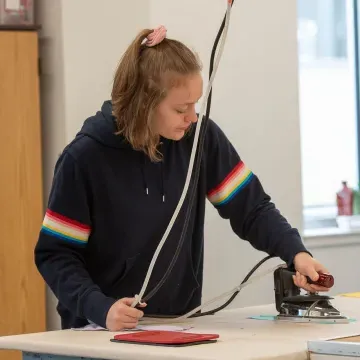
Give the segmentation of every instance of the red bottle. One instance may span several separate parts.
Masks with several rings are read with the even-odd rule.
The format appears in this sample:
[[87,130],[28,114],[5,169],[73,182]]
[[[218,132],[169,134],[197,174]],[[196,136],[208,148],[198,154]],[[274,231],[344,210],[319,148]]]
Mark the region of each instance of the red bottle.
[[338,216],[349,216],[353,214],[353,190],[348,187],[346,181],[342,181],[343,188],[337,193],[337,202]]

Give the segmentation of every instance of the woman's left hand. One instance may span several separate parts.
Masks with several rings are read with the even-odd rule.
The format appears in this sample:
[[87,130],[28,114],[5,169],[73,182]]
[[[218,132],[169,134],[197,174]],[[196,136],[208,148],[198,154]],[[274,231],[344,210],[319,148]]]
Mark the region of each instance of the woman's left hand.
[[321,264],[307,253],[301,252],[296,255],[294,259],[294,264],[296,273],[293,277],[294,282],[296,286],[312,293],[317,292],[322,292],[330,290],[325,287],[308,283],[306,277],[307,276],[313,281],[317,281],[319,277],[319,273],[329,273],[329,271]]

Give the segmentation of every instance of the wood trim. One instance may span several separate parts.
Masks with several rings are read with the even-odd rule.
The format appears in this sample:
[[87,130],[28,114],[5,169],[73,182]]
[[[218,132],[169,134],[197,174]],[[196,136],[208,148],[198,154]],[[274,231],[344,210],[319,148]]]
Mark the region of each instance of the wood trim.
[[[1,286],[0,307],[1,311],[0,336],[46,331],[46,287],[34,263],[34,248],[37,241],[43,217],[41,135],[38,60],[38,34],[34,32],[0,32],[0,124],[2,140],[0,142],[0,167],[1,171],[0,182],[0,226],[1,230],[0,245],[0,282]],[[11,360],[20,359],[21,353],[0,351],[0,360]]]
[[20,25],[4,24],[0,24],[0,31],[38,31],[42,28],[41,27],[40,25]]

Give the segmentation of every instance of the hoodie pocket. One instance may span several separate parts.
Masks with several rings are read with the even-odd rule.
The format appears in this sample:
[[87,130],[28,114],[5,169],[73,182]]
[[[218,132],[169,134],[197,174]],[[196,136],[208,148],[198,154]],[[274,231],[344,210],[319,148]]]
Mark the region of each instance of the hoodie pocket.
[[187,249],[187,257],[186,264],[188,271],[188,279],[186,282],[185,287],[182,291],[181,300],[183,307],[181,313],[186,313],[191,310],[200,305],[201,303],[202,285],[199,281],[198,276],[199,270],[201,273],[201,269],[195,269],[192,256],[192,250],[190,246]]
[[120,284],[126,277],[130,271],[134,266],[134,265],[139,257],[140,253],[139,253],[134,256],[127,259],[126,260],[121,274],[115,280],[112,286],[113,289],[116,289]]
[[201,289],[199,289],[201,286],[197,278],[192,260],[188,250],[186,250],[187,256],[181,267],[181,262],[179,262],[179,268],[173,270],[181,272],[185,271],[185,277],[182,281],[182,283],[173,294],[170,298],[170,304],[169,302],[170,309],[170,313],[183,314],[191,310],[200,304],[198,303],[199,297],[198,293],[201,293]]

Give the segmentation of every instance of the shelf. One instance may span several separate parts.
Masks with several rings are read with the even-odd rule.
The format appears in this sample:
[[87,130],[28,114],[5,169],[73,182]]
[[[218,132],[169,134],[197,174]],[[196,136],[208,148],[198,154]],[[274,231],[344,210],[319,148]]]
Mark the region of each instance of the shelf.
[[0,24],[0,31],[37,31],[41,29],[41,26],[39,25],[22,25],[18,24],[14,25],[8,24]]

